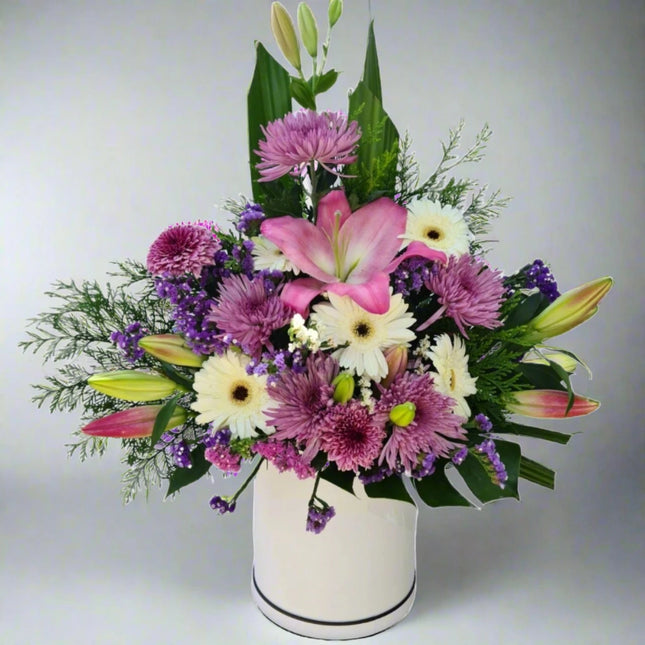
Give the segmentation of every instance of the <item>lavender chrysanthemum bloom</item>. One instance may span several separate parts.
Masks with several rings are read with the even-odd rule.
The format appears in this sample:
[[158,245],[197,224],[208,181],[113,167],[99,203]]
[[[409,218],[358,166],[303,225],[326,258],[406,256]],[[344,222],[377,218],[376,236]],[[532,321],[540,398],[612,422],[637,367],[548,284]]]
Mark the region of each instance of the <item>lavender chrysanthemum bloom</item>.
[[246,275],[235,275],[223,279],[219,293],[218,302],[213,305],[207,321],[214,322],[223,333],[229,334],[247,351],[253,356],[259,357],[263,346],[273,349],[270,339],[271,334],[276,330],[288,324],[292,314],[291,310],[280,298],[277,292],[268,294],[263,279],[251,280]]
[[379,463],[385,462],[394,470],[399,463],[406,471],[411,471],[417,467],[419,454],[431,453],[436,457],[447,457],[467,436],[462,424],[466,420],[452,412],[454,405],[453,399],[438,392],[434,387],[432,377],[427,374],[416,374],[407,372],[395,379],[389,388],[383,391],[375,409],[375,416],[388,420],[392,407],[405,403],[413,403],[416,408],[414,418],[410,424],[404,427],[393,425],[392,432],[383,449],[379,458]]
[[371,467],[380,454],[386,434],[383,419],[374,415],[357,400],[352,399],[345,404],[333,406],[326,415],[325,421],[322,425],[321,442],[321,448],[327,453],[329,460],[335,462],[338,469],[342,471],[352,470],[357,471],[359,467],[367,469]]
[[465,254],[457,258],[451,255],[445,265],[435,265],[425,284],[428,289],[436,294],[441,307],[426,322],[419,326],[418,331],[425,329],[443,315],[453,318],[463,336],[468,338],[465,326],[480,326],[490,329],[500,326],[499,310],[505,290],[501,272],[491,270],[481,259]]
[[318,534],[325,528],[327,524],[336,514],[333,506],[318,507],[317,505],[311,505],[309,507],[307,519],[306,530],[313,533]]
[[164,275],[178,276],[188,273],[199,276],[203,267],[207,265],[213,264],[216,251],[220,248],[220,242],[212,231],[200,224],[178,224],[168,228],[155,240],[150,248],[147,258],[147,269],[152,275],[159,276]]
[[317,162],[330,173],[339,174],[335,166],[351,164],[356,160],[355,149],[361,135],[357,121],[347,122],[347,116],[339,112],[324,112],[319,114],[311,110],[300,110],[287,114],[284,118],[276,120],[261,128],[266,139],[258,141],[259,150],[254,151],[262,161],[255,165],[261,175],[260,182],[273,181],[287,174],[298,176],[309,162]]
[[553,302],[556,298],[560,296],[555,278],[548,267],[540,259],[536,259],[532,264],[526,267],[523,271],[526,278],[526,287],[530,289],[537,288],[542,294],[546,296],[549,302]]
[[150,333],[140,322],[134,322],[126,327],[123,332],[117,331],[113,332],[110,336],[110,340],[116,344],[123,352],[126,358],[130,363],[134,363],[144,356],[145,352],[138,344],[139,340]]
[[334,387],[330,384],[339,372],[339,364],[330,356],[321,352],[309,355],[303,372],[297,372],[291,369],[284,370],[269,391],[270,395],[279,405],[266,411],[267,422],[278,429],[272,436],[274,440],[296,439],[297,444],[306,447],[302,456],[309,463],[319,450],[321,427],[325,422],[328,409],[333,405],[333,397]]

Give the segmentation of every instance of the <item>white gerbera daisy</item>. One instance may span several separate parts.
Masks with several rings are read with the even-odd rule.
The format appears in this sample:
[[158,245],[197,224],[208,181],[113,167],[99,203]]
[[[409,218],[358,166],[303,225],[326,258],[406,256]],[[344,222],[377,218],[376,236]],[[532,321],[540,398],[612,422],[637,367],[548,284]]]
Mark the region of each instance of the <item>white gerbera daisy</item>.
[[469,251],[469,242],[472,236],[465,220],[461,212],[450,206],[443,206],[438,202],[427,199],[418,199],[410,202],[407,206],[406,232],[400,237],[404,240],[404,247],[413,241],[423,242],[430,248],[442,251],[448,256],[453,255],[460,256]]
[[311,317],[316,324],[322,342],[327,341],[337,346],[343,346],[332,354],[342,367],[352,370],[359,376],[364,374],[375,380],[379,380],[387,376],[388,367],[383,350],[394,345],[406,345],[415,338],[414,332],[409,329],[416,321],[409,312],[401,294],[391,295],[389,310],[384,314],[376,314],[368,312],[355,303],[350,297],[329,293],[329,304],[325,303],[316,305]]
[[460,337],[455,337],[453,342],[448,334],[442,334],[435,338],[434,343],[426,355],[432,362],[436,371],[430,373],[434,378],[434,385],[439,392],[452,398],[456,402],[453,410],[457,415],[470,418],[470,409],[466,401],[465,397],[476,393],[476,378],[471,377],[468,371],[468,358],[463,341]]
[[296,275],[300,273],[299,269],[295,267],[276,245],[263,236],[259,236],[251,238],[254,245],[252,250],[252,254],[254,261],[254,269],[257,271],[266,270],[286,272],[291,271]]
[[267,426],[264,410],[271,404],[266,386],[267,376],[248,375],[245,368],[250,360],[244,356],[229,350],[226,354],[220,356],[216,355],[210,357],[195,375],[193,387],[198,396],[192,405],[192,409],[199,413],[196,418],[197,423],[205,424],[212,422],[215,428],[229,427],[233,436],[247,438],[255,435],[255,429],[259,428],[266,432],[272,432]]

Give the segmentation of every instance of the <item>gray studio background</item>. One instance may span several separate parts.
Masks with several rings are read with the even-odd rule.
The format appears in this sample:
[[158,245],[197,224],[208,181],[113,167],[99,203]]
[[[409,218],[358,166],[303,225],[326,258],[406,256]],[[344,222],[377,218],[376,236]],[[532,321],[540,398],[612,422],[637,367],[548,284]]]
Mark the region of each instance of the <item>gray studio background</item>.
[[[245,100],[254,61],[253,39],[260,39],[279,57],[269,30],[269,0],[1,1],[0,6],[0,185],[2,332],[0,467],[0,641],[4,643],[297,643],[301,640],[269,624],[253,606],[250,596],[252,495],[242,500],[232,517],[218,518],[207,506],[213,493],[230,490],[235,482],[202,482],[165,504],[160,491],[122,507],[118,446],[100,461],[67,460],[64,446],[79,417],[52,416],[30,404],[30,384],[42,380],[40,358],[17,351],[27,318],[50,306],[43,293],[55,278],[103,278],[113,259],[143,258],[156,234],[175,221],[223,217],[215,205],[249,190]],[[617,281],[596,319],[564,336],[561,342],[589,361],[595,373],[592,382],[582,372],[575,378],[578,391],[602,400],[602,408],[591,417],[550,425],[581,433],[567,447],[535,444],[529,454],[560,470],[555,494],[525,482],[522,505],[508,500],[480,511],[421,509],[418,534],[419,592],[412,614],[399,626],[373,638],[373,643],[635,643],[642,624],[643,582],[643,323],[642,238],[644,122],[644,3],[625,1],[371,1],[381,65],[385,107],[400,130],[410,129],[421,168],[429,175],[439,159],[439,142],[463,116],[468,142],[486,121],[495,130],[487,158],[469,173],[514,198],[494,229],[489,261],[508,272],[539,256],[549,261],[563,290],[608,273]],[[321,107],[346,108],[346,93],[361,72],[369,14],[366,0],[346,0],[346,12],[335,32],[329,63],[344,73]],[[312,0],[311,5],[322,23],[327,0]],[[297,2],[283,0],[293,13]]]

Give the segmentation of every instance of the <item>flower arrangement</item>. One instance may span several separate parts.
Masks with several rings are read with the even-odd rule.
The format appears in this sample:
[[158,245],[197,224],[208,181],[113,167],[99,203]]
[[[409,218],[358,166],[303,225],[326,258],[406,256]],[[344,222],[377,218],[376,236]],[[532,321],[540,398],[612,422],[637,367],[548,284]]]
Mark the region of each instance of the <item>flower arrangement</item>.
[[[317,23],[306,3],[298,5],[297,30],[284,6],[272,4],[271,24],[278,46],[296,73],[292,76],[260,43],[248,100],[249,145],[252,197],[225,203],[233,225],[226,231],[213,222],[176,223],[151,243],[145,263],[128,260],[117,264],[117,285],[57,281],[49,294],[57,304],[34,320],[23,346],[59,363],[58,372],[37,388],[36,401],[60,412],[82,408],[84,422],[69,450],[83,458],[104,452],[110,439],[119,439],[125,455],[124,498],[128,502],[140,489],[168,481],[167,496],[213,472],[246,477],[233,496],[213,496],[209,505],[220,514],[233,511],[241,494],[265,461],[311,481],[311,498],[303,513],[303,528],[319,534],[336,512],[317,492],[321,478],[351,492],[358,478],[368,496],[411,500],[406,479],[428,506],[473,505],[450,482],[445,472],[454,469],[481,503],[518,495],[519,478],[553,489],[555,472],[525,456],[510,436],[525,436],[566,444],[570,435],[515,422],[513,414],[542,418],[572,417],[592,413],[600,403],[572,391],[571,376],[581,361],[572,352],[544,343],[592,317],[613,281],[605,276],[561,294],[548,267],[538,259],[507,276],[485,260],[484,235],[507,200],[469,180],[453,177],[454,167],[480,160],[492,132],[486,126],[463,155],[459,151],[463,124],[450,133],[437,168],[424,180],[412,153],[410,136],[401,135],[385,111],[373,27],[369,29],[364,73],[349,98],[348,112],[317,111],[316,99],[338,81],[336,69],[325,70],[331,32],[342,14],[342,0],[329,1],[327,38],[319,48]],[[312,74],[305,78],[300,43],[312,60]]]

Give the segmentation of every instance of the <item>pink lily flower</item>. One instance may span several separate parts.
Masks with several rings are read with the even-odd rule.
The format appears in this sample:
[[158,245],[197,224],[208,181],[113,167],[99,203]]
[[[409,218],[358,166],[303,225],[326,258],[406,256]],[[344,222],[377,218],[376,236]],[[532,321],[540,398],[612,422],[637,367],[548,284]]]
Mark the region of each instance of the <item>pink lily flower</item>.
[[538,418],[559,418],[583,416],[592,413],[600,406],[600,402],[575,394],[572,407],[567,411],[569,396],[566,391],[545,389],[540,389],[515,392],[509,396],[505,406],[509,411],[529,417]]
[[287,216],[265,220],[261,226],[261,234],[275,244],[295,267],[312,277],[293,280],[284,287],[281,296],[283,301],[304,317],[312,299],[324,292],[331,292],[341,296],[348,296],[369,313],[386,314],[390,305],[389,274],[405,259],[412,256],[422,256],[432,260],[447,261],[444,253],[430,248],[421,242],[413,242],[407,246],[403,254],[396,256],[402,244],[400,237],[405,232],[407,211],[388,198],[380,198],[352,212],[343,190],[333,190],[319,201],[315,225],[305,219]]
[[[143,438],[151,435],[153,430],[156,418],[163,405],[144,405],[120,411],[94,420],[82,428],[82,432],[88,435],[113,438]],[[176,407],[165,429],[166,430],[176,427],[184,423],[187,417],[186,412],[183,408]]]

